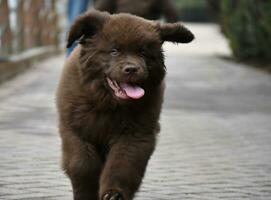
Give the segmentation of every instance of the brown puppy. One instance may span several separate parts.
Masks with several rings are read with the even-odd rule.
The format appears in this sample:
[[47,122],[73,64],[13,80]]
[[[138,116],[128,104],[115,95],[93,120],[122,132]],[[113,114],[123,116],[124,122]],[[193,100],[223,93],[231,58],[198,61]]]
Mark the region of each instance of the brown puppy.
[[76,20],[71,28],[68,38],[68,47],[77,39],[80,44],[67,60],[59,86],[57,96],[57,104],[60,122],[59,127],[62,140],[63,156],[63,168],[71,180],[75,200],[131,200],[138,188],[144,175],[146,166],[155,146],[155,139],[159,129],[159,117],[163,96],[163,81],[165,73],[164,59],[161,46],[164,41],[187,43],[193,39],[193,34],[180,24],[160,24],[127,14],[111,15],[93,10],[81,16]]

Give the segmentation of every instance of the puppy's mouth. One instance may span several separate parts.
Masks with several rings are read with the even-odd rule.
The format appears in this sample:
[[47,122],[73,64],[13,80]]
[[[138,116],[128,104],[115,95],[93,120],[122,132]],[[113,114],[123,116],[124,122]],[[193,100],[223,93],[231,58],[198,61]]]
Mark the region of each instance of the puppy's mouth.
[[112,78],[106,77],[107,82],[109,86],[113,91],[116,97],[120,98],[121,99],[139,99],[144,96],[145,92],[143,88],[135,84],[129,83],[118,83],[117,81],[110,79]]

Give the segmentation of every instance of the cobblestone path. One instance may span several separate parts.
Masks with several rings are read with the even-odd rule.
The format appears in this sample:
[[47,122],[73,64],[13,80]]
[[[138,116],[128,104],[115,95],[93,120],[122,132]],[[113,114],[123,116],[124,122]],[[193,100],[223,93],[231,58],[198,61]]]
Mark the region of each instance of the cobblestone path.
[[[176,47],[167,44],[165,47],[168,70],[166,95],[164,107],[161,119],[162,129],[157,148],[149,164],[143,184],[135,200],[213,200],[222,199],[237,200],[241,199],[260,200],[271,200],[271,76],[263,72],[220,58],[216,54],[227,55],[229,51],[214,25],[191,25],[191,29],[195,32],[197,39],[192,45],[180,45]],[[0,200],[67,200],[72,199],[70,183],[60,169],[59,165],[60,155],[60,141],[57,133],[54,100],[55,89],[64,60],[64,56],[60,55],[49,59],[37,64],[27,72],[4,84],[0,85]]]

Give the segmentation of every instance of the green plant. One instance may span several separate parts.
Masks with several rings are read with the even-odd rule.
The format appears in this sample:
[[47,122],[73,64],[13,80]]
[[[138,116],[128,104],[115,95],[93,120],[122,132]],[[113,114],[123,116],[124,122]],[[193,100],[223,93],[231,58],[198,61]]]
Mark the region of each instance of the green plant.
[[222,28],[223,32],[229,40],[231,48],[235,57],[242,60],[269,62],[271,62],[271,0],[221,0],[221,18]]
[[205,22],[210,20],[209,17],[207,9],[207,4],[206,0],[175,0],[176,9],[179,11],[179,17],[181,21],[198,22]]
[[193,7],[202,7],[206,6],[206,1],[204,0],[188,0],[190,1],[184,0],[175,0],[175,2],[178,8]]

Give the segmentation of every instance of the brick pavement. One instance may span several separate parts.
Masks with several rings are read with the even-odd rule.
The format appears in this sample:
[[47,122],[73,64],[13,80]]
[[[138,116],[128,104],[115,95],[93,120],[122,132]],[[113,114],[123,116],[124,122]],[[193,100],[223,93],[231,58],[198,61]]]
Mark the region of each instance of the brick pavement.
[[[224,41],[213,26],[194,25],[190,27],[196,32],[197,39],[193,45],[181,46],[177,48],[166,44],[167,54],[168,76],[165,103],[161,119],[162,125],[162,130],[157,148],[151,160],[142,186],[135,200],[172,200],[187,199],[196,200],[237,199],[267,200],[271,199],[271,100],[271,76],[262,72],[218,58],[214,53],[229,54]],[[54,99],[55,88],[63,62],[64,56],[57,56],[38,64],[26,73],[0,86],[0,200],[54,200],[71,199],[71,188],[68,180],[63,174],[59,167],[60,151],[60,142],[57,132]],[[216,45],[206,43],[211,33]]]

